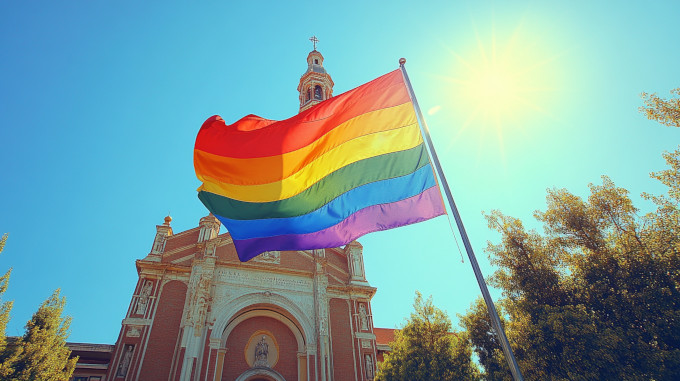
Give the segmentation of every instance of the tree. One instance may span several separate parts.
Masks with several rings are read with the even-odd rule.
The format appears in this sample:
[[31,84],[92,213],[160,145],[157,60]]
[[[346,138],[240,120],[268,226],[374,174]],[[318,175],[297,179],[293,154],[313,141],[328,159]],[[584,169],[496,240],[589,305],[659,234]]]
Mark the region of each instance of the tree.
[[[665,125],[673,127],[680,127],[680,98],[665,99],[658,96],[654,93],[650,94],[642,92],[641,96],[645,102],[645,106],[640,107],[640,111],[651,120],[655,120]],[[670,93],[680,96],[680,88],[672,89]]]
[[[498,336],[493,333],[494,332],[485,302],[482,298],[478,298],[473,304],[471,308],[466,315],[459,315],[460,322],[474,347],[475,352],[479,363],[485,371],[483,375],[485,379],[497,380],[506,379],[512,380],[510,370],[505,359],[500,345]],[[503,310],[499,304],[495,306],[504,327],[507,323],[504,318]]]
[[68,381],[76,367],[77,357],[69,359],[71,352],[66,345],[71,318],[62,318],[62,314],[65,304],[65,298],[60,297],[60,290],[56,290],[40,307],[28,322],[26,326],[26,332],[14,345],[8,346],[3,362],[8,365],[3,368],[4,372],[0,377],[4,380],[28,381],[33,380],[56,381]]
[[[10,301],[0,303],[0,353],[5,349],[6,345],[6,328],[10,318],[10,314],[13,304],[14,303]],[[4,275],[0,277],[0,301],[2,297],[7,289],[11,272],[10,268]],[[7,234],[4,234],[0,240],[0,254],[3,250],[7,239]]]
[[420,293],[416,292],[414,311],[402,329],[395,331],[395,341],[390,343],[391,351],[379,365],[377,380],[478,380],[478,371],[471,359],[471,348],[465,333],[453,333],[450,319],[447,314],[433,305],[431,297],[424,301]]
[[[69,359],[71,352],[66,345],[71,318],[61,318],[65,304],[65,298],[60,297],[60,291],[56,290],[40,307],[26,326],[26,332],[23,337],[14,339],[7,346],[6,329],[13,303],[12,301],[0,303],[0,380],[27,380],[68,381],[73,373],[78,357]],[[10,268],[0,279],[0,299],[7,288],[11,272]],[[0,238],[0,254],[3,250],[7,239],[7,233]]]
[[[656,211],[643,215],[634,207],[626,189],[618,187],[605,175],[601,185],[590,185],[590,196],[585,200],[563,189],[548,190],[546,212],[535,212],[534,217],[543,224],[543,232],[527,231],[521,221],[494,211],[486,216],[490,227],[501,234],[501,243],[488,245],[487,254],[498,268],[489,282],[503,291],[503,298],[499,303],[504,312],[508,336],[525,378],[529,380],[606,379],[680,379],[680,191],[680,149],[664,155],[670,168],[650,175],[668,187],[667,196],[642,195],[656,203]],[[462,319],[488,379],[511,379],[486,314],[479,301]],[[680,127],[680,100],[663,100],[655,95],[644,95],[647,107],[642,109],[650,118],[670,126]]]

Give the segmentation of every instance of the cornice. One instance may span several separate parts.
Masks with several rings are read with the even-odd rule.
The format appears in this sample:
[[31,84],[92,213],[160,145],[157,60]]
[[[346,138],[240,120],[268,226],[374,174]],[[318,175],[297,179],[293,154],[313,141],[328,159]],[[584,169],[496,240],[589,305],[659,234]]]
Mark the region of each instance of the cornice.
[[255,270],[275,274],[282,274],[299,276],[312,278],[314,273],[312,271],[293,269],[282,267],[271,268],[273,267],[268,264],[261,264],[257,262],[243,262],[221,261],[217,261],[215,267],[234,269]]
[[347,294],[351,297],[366,297],[370,299],[374,296],[377,291],[377,288],[369,286],[347,285],[349,286],[333,286],[329,285],[326,289],[330,292],[345,294]]
[[152,262],[139,259],[135,261],[138,273],[145,271],[154,271],[166,272],[170,271],[172,272],[187,273],[191,273],[191,267],[181,266],[175,265],[175,264],[159,262]]

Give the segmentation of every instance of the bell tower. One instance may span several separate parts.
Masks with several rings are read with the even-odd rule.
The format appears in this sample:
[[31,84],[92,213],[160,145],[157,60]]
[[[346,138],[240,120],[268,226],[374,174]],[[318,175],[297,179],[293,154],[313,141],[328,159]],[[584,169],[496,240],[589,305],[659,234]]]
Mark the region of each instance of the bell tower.
[[316,50],[316,44],[319,40],[314,36],[310,40],[314,44],[314,49],[308,54],[307,61],[308,66],[306,72],[302,75],[297,89],[299,93],[300,107],[301,112],[331,97],[334,83],[329,75],[323,66],[323,57],[321,53]]

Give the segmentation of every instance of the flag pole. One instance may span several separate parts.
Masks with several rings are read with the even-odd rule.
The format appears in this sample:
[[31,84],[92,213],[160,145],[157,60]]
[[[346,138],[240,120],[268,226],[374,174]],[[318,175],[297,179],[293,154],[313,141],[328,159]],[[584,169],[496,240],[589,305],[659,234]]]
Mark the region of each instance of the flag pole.
[[407,60],[402,57],[399,61],[401,71],[416,113],[421,131],[429,150],[434,165],[441,182],[465,247],[472,267],[483,296],[491,321],[493,327],[500,340],[501,346],[515,381],[523,381],[522,375],[506,336],[501,324],[500,319],[480,269],[460,216],[450,190],[431,139],[428,127],[419,106],[404,65]]

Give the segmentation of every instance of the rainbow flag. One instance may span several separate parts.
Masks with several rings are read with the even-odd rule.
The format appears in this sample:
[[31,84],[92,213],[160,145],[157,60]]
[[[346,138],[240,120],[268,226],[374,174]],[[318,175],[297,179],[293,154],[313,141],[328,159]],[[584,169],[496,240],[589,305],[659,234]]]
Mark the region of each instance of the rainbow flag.
[[197,135],[194,153],[194,165],[197,176],[203,183],[199,188],[198,197],[229,231],[241,261],[246,261],[265,251],[282,250],[305,250],[342,246],[365,234],[419,222],[444,214],[445,209],[421,135],[414,110],[400,70],[395,70],[368,83],[325,101],[286,120],[272,121],[251,114],[228,126],[220,116],[212,116],[205,121]]

